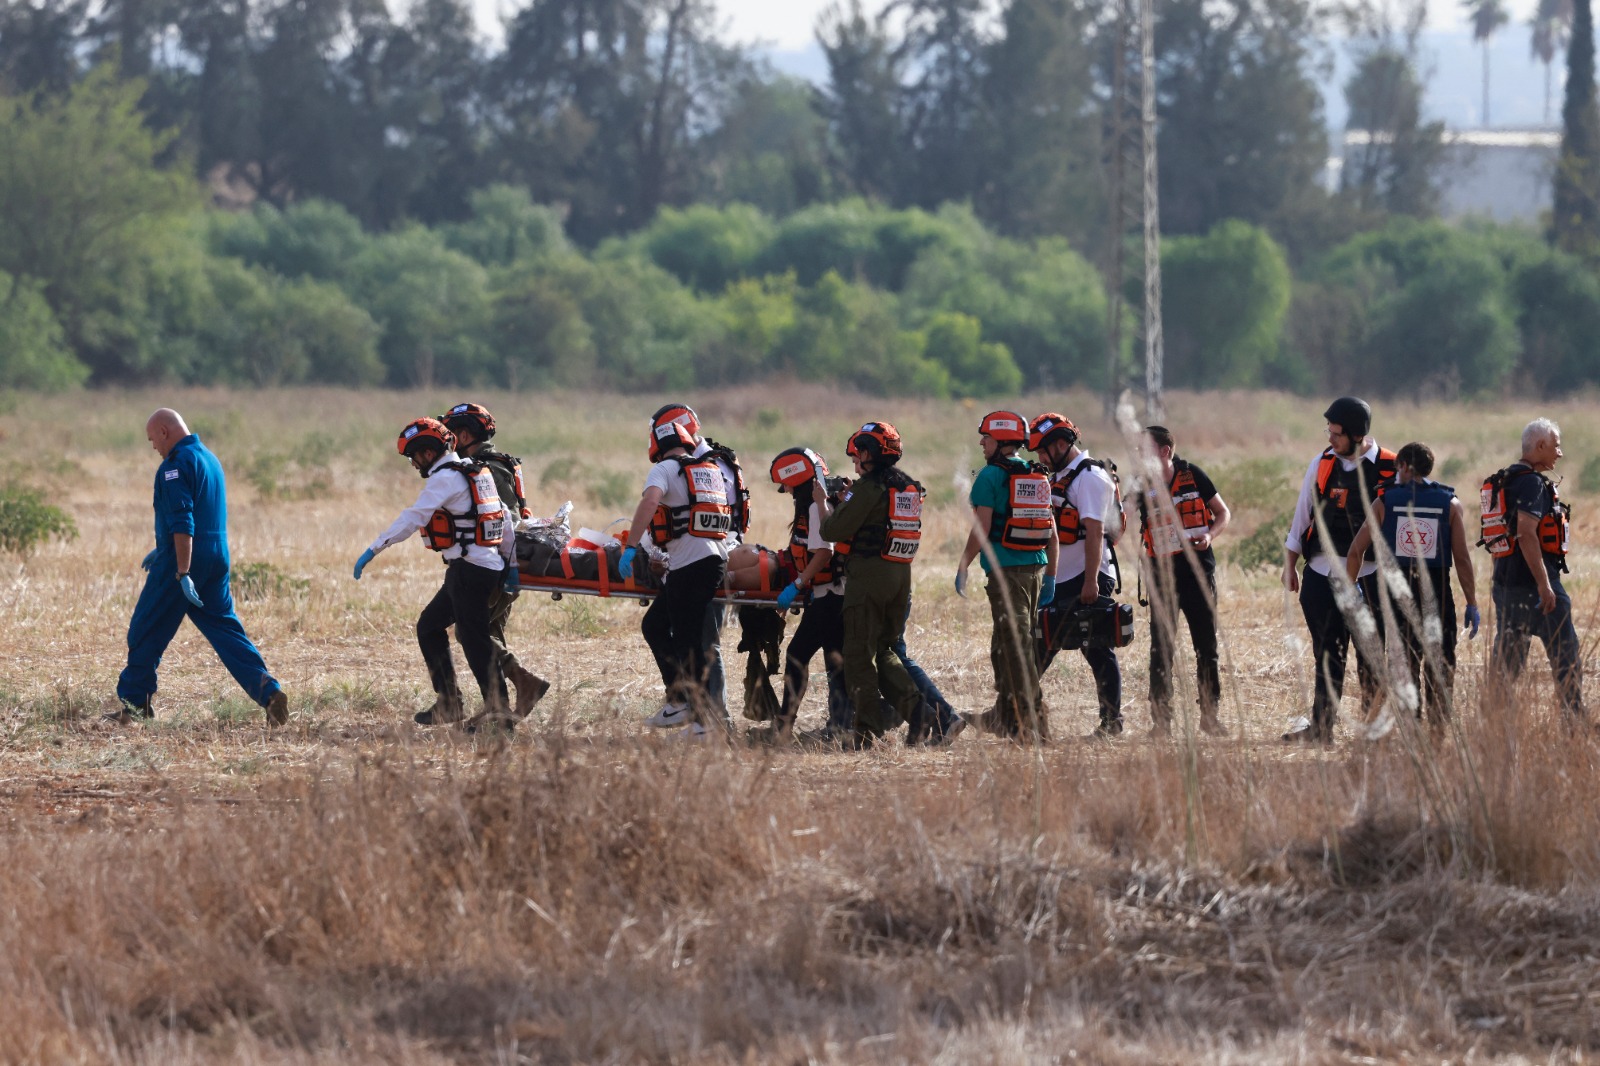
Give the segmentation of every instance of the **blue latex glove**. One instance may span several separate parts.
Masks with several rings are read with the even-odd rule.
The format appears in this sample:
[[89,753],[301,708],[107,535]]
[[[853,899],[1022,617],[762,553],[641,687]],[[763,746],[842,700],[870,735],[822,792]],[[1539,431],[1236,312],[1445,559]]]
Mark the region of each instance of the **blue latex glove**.
[[638,550],[636,546],[627,546],[621,554],[619,562],[619,574],[625,581],[633,578],[633,559]]
[[960,597],[966,598],[967,573],[965,569],[959,569],[956,574],[954,583],[956,591]]
[[1041,588],[1038,604],[1041,609],[1053,602],[1056,592],[1057,584],[1051,575],[1046,575]]
[[151,570],[159,551],[153,550],[144,557],[140,567],[147,572]]
[[353,576],[355,580],[360,580],[365,566],[371,562],[375,556],[374,552],[369,549],[363,551],[355,564],[353,572]]
[[1470,639],[1475,639],[1478,634],[1481,622],[1481,614],[1477,605],[1468,605],[1465,610],[1465,619],[1466,627],[1470,629]]
[[190,575],[185,574],[180,576],[178,580],[182,591],[187,600],[196,608],[203,608],[204,604],[200,598]]
[[801,591],[797,583],[791,582],[778,594],[776,602],[777,606],[780,610],[787,610],[793,603]]
[[507,594],[515,595],[520,592],[519,568],[515,565],[509,565],[504,569],[503,582],[503,591]]

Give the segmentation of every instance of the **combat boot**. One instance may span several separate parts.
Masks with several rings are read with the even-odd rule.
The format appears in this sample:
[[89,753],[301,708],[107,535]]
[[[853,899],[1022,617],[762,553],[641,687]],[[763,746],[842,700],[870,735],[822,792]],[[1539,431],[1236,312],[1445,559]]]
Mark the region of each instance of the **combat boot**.
[[461,721],[465,717],[463,701],[459,689],[452,688],[438,695],[435,702],[429,709],[414,714],[414,720],[418,725],[429,726],[450,724]]
[[137,703],[119,698],[117,708],[103,716],[103,721],[121,725],[129,725],[142,720],[152,720],[154,716],[152,697],[147,696]]
[[272,727],[279,727],[288,723],[287,697],[280,688],[269,700],[264,709],[269,723]]
[[507,667],[506,676],[515,689],[514,718],[519,719],[527,718],[534,706],[546,695],[550,687],[550,682],[518,664]]

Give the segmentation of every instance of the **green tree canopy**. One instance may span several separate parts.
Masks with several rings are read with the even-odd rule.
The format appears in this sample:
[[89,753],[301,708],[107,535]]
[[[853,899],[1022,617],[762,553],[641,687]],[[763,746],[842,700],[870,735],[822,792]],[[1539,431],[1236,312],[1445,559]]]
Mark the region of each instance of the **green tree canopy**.
[[1260,382],[1264,369],[1277,355],[1290,301],[1292,279],[1284,253],[1264,229],[1234,219],[1219,224],[1203,237],[1176,237],[1162,243],[1163,318],[1167,379],[1175,387],[1199,388],[1246,387]]

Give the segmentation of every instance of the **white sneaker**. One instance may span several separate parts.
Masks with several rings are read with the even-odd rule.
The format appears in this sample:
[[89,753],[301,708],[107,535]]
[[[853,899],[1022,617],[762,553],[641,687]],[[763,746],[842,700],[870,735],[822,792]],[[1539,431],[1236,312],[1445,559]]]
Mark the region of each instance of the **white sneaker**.
[[704,743],[709,741],[712,735],[705,725],[698,723],[692,723],[685,727],[666,735],[666,739],[674,742],[691,743]]
[[646,724],[651,727],[667,729],[680,727],[689,722],[689,707],[687,703],[669,702],[663,704],[661,708],[646,720]]

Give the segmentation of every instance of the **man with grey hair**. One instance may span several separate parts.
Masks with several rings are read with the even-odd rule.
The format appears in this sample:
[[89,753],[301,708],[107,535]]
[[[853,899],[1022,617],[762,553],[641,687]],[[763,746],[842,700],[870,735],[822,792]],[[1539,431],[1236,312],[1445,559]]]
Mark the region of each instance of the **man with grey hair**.
[[1522,671],[1533,635],[1544,643],[1563,709],[1573,722],[1583,716],[1581,650],[1572,618],[1571,601],[1560,580],[1566,564],[1569,507],[1560,501],[1555,483],[1547,475],[1562,457],[1559,426],[1545,417],[1529,422],[1522,434],[1522,459],[1490,477],[1482,490],[1483,542],[1494,558],[1491,594],[1496,611],[1496,635],[1491,662],[1492,690],[1502,705],[1510,699],[1511,685]]
[[174,410],[162,408],[147,420],[147,438],[161,458],[154,481],[155,547],[141,563],[148,575],[128,627],[128,660],[116,687],[121,706],[107,718],[125,724],[154,717],[153,697],[157,690],[157,668],[169,643],[186,617],[203,633],[239,685],[265,710],[269,723],[276,726],[287,723],[287,699],[235,614],[230,590],[225,477],[220,462]]

